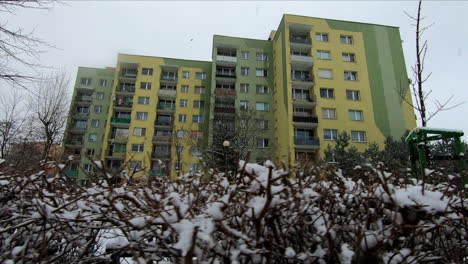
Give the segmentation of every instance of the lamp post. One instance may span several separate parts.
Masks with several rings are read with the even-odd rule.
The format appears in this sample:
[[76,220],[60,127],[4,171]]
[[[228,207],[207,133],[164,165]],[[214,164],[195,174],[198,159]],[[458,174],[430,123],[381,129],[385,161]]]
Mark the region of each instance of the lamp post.
[[226,139],[223,143],[224,150],[225,156],[225,177],[227,177],[228,168],[227,151],[230,146],[230,142],[227,140]]

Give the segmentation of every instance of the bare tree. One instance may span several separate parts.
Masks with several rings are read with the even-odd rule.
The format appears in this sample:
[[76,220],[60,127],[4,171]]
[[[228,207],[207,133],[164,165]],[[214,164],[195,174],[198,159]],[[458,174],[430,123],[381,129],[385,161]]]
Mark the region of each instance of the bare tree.
[[46,159],[52,144],[60,141],[62,136],[64,127],[66,123],[69,103],[69,87],[70,81],[68,75],[62,72],[54,74],[46,78],[42,78],[35,87],[35,93],[30,96],[30,102],[34,116],[36,117],[41,136],[45,143],[43,151],[42,158]]
[[42,67],[39,61],[39,54],[43,52],[43,49],[52,47],[47,43],[36,36],[33,31],[29,31],[20,27],[10,27],[5,17],[16,15],[19,10],[24,9],[46,9],[53,0],[0,0],[0,12],[2,18],[0,21],[0,56],[2,59],[0,62],[0,79],[12,85],[27,88],[24,84],[24,81],[38,80],[37,74],[25,73],[29,70],[36,72],[38,67]]
[[418,112],[421,122],[421,126],[425,127],[427,126],[427,122],[440,112],[450,110],[464,103],[464,102],[452,104],[451,102],[454,96],[453,94],[445,101],[434,100],[435,110],[431,112],[428,112],[426,106],[429,95],[432,93],[432,89],[427,92],[423,89],[423,84],[431,77],[432,73],[425,74],[425,63],[428,47],[428,41],[423,38],[423,34],[434,24],[431,24],[426,26],[421,22],[426,18],[422,16],[422,0],[419,0],[417,13],[416,17],[412,16],[405,11],[406,15],[413,20],[415,24],[411,24],[416,27],[416,61],[414,66],[412,66],[413,78],[410,83],[412,89],[412,93],[415,98],[416,104],[413,104],[410,98],[406,98],[406,91],[405,87],[400,87],[399,93],[403,100]]
[[0,96],[0,158],[5,159],[7,158],[10,152],[11,144],[18,140],[20,136],[24,123],[25,125],[27,112],[23,105],[21,96],[18,91],[14,90],[10,93],[1,93]]

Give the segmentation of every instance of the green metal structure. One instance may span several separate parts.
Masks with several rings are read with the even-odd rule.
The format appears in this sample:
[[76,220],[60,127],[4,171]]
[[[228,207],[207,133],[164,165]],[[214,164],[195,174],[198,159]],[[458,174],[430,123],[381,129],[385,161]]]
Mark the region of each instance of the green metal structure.
[[[455,147],[456,152],[455,157],[451,157],[451,159],[458,160],[458,166],[462,171],[466,171],[466,165],[464,157],[464,146],[460,138],[464,135],[463,131],[421,127],[417,127],[408,135],[405,141],[409,146],[410,150],[412,167],[414,173],[419,176],[424,175],[428,162],[428,152],[426,144],[428,142],[439,140],[443,140],[454,139]],[[468,183],[468,178],[464,172],[463,174],[463,183],[466,187]]]

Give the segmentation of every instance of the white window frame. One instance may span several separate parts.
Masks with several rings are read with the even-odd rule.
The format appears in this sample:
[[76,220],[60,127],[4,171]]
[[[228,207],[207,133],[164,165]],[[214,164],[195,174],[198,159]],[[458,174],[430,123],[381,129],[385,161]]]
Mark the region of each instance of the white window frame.
[[204,101],[202,100],[194,100],[193,103],[193,107],[199,109],[204,108]]
[[183,123],[185,123],[187,119],[187,115],[185,114],[179,114],[178,118],[178,122]]
[[244,100],[241,100],[239,104],[240,104],[240,110],[241,110],[245,111],[249,109],[249,102]]
[[92,81],[92,78],[81,78],[80,83],[81,85],[85,85],[87,86],[91,85]]
[[204,72],[196,72],[196,76],[195,74],[196,79],[202,80],[206,79],[206,73]]
[[268,138],[257,138],[256,141],[256,147],[259,148],[268,148],[270,144],[268,143],[270,143]]
[[151,82],[141,82],[140,85],[140,89],[145,90],[151,90],[152,86]]
[[353,37],[349,35],[341,35],[340,38],[340,42],[343,44],[353,44]]
[[183,130],[178,130],[176,136],[176,137],[180,139],[185,137],[185,131]]
[[204,94],[206,90],[205,86],[195,86],[194,90],[195,94]]
[[349,110],[349,119],[352,121],[363,121],[363,111],[361,110]]
[[342,60],[345,62],[356,62],[355,55],[354,53],[342,53]]
[[153,75],[153,68],[142,68],[142,75],[149,75],[149,76]]
[[256,102],[255,109],[258,111],[269,111],[269,103],[263,102]]
[[97,140],[97,134],[95,133],[90,133],[88,137],[88,140],[91,142],[96,142]]
[[257,129],[261,129],[264,130],[268,129],[268,120],[258,119],[256,121],[256,125]]
[[185,107],[183,108],[188,107],[188,100],[186,99],[180,99],[179,104],[180,107]]
[[[320,88],[319,93],[320,93],[320,97],[322,98],[329,99],[335,99],[334,89],[332,88]],[[322,91],[326,91],[326,95],[324,98],[322,95]],[[330,90],[332,95],[331,97],[330,95]]]
[[358,73],[355,71],[344,71],[344,80],[355,81],[359,80],[358,79]]
[[241,67],[241,75],[244,76],[248,76],[249,74],[249,67]]
[[[316,41],[324,42],[328,42],[329,40],[329,34],[327,33],[316,33]],[[324,37],[325,36],[327,37]]]
[[106,79],[100,79],[99,81],[99,85],[100,87],[104,87],[107,86],[108,80]]
[[243,83],[241,83],[240,86],[240,93],[248,93],[249,91],[249,84]]
[[357,143],[363,143],[367,142],[366,139],[366,135],[365,131],[351,131],[351,141]]
[[103,100],[105,95],[105,93],[103,92],[97,92],[96,95],[96,99],[99,100]]
[[195,123],[201,124],[204,123],[204,116],[202,115],[193,115],[192,118],[192,122]]
[[346,96],[348,100],[359,101],[361,100],[360,93],[360,91],[356,90],[346,90]]
[[181,93],[188,93],[189,89],[189,86],[187,85],[182,85],[181,88]]
[[256,60],[259,61],[268,61],[268,54],[263,52],[257,52],[256,55]]
[[100,105],[95,105],[94,108],[94,112],[97,113],[102,113],[103,107]]
[[[331,55],[330,51],[324,50],[317,50],[317,58],[323,60],[331,60]],[[326,54],[327,54],[327,56],[322,56]]]
[[138,153],[140,153],[144,152],[144,144],[132,144],[131,148],[131,152]]
[[249,58],[249,52],[247,51],[241,51],[241,59],[246,60],[250,59]]
[[[336,129],[323,129],[323,134],[324,140],[335,141],[337,140],[338,132],[338,130]],[[329,137],[327,136],[327,132],[329,132]]]
[[182,71],[182,78],[186,78],[186,79],[190,78],[190,72],[188,71]]
[[262,68],[257,68],[255,73],[256,75],[256,77],[268,77],[268,73],[266,69]]
[[148,97],[144,97],[140,96],[139,98],[138,96],[138,104],[147,105],[149,104],[150,100],[150,98]]
[[136,112],[136,120],[148,120],[148,112]]
[[337,118],[336,108],[322,108],[322,119],[329,119],[336,120]]
[[94,128],[98,128],[100,124],[100,120],[98,119],[93,119],[91,122],[91,126]]
[[268,94],[269,92],[269,87],[265,85],[256,85],[256,93],[259,94]]
[[133,160],[129,162],[129,168],[133,170],[140,170],[142,167],[142,161],[135,161]]
[[146,128],[136,127],[135,127],[133,132],[133,136],[146,136]]

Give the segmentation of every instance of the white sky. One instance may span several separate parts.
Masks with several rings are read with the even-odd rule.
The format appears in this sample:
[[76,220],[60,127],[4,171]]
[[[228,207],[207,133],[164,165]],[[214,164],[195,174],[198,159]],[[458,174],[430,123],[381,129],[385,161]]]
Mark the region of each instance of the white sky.
[[[51,10],[23,10],[18,12],[17,16],[8,18],[9,25],[19,25],[27,29],[35,29],[35,34],[56,47],[40,56],[43,64],[67,70],[74,80],[78,66],[98,67],[115,66],[118,52],[125,53],[210,61],[213,34],[260,39],[266,39],[271,29],[276,29],[284,13],[387,25],[400,27],[408,72],[414,61],[414,28],[409,24],[413,23],[402,11],[415,14],[417,6],[417,1],[298,1],[264,1],[206,2],[190,1],[66,1],[65,4],[56,4]],[[429,110],[434,109],[433,102],[436,98],[443,101],[453,94],[455,103],[468,101],[468,29],[467,24],[468,2],[456,1],[429,1],[423,3],[423,12],[428,23],[435,23],[425,36],[429,41],[429,50],[426,62],[426,70],[433,73],[425,88],[433,91],[429,100]],[[468,102],[457,108],[446,112],[442,112],[429,122],[429,126],[461,129],[468,133]]]

